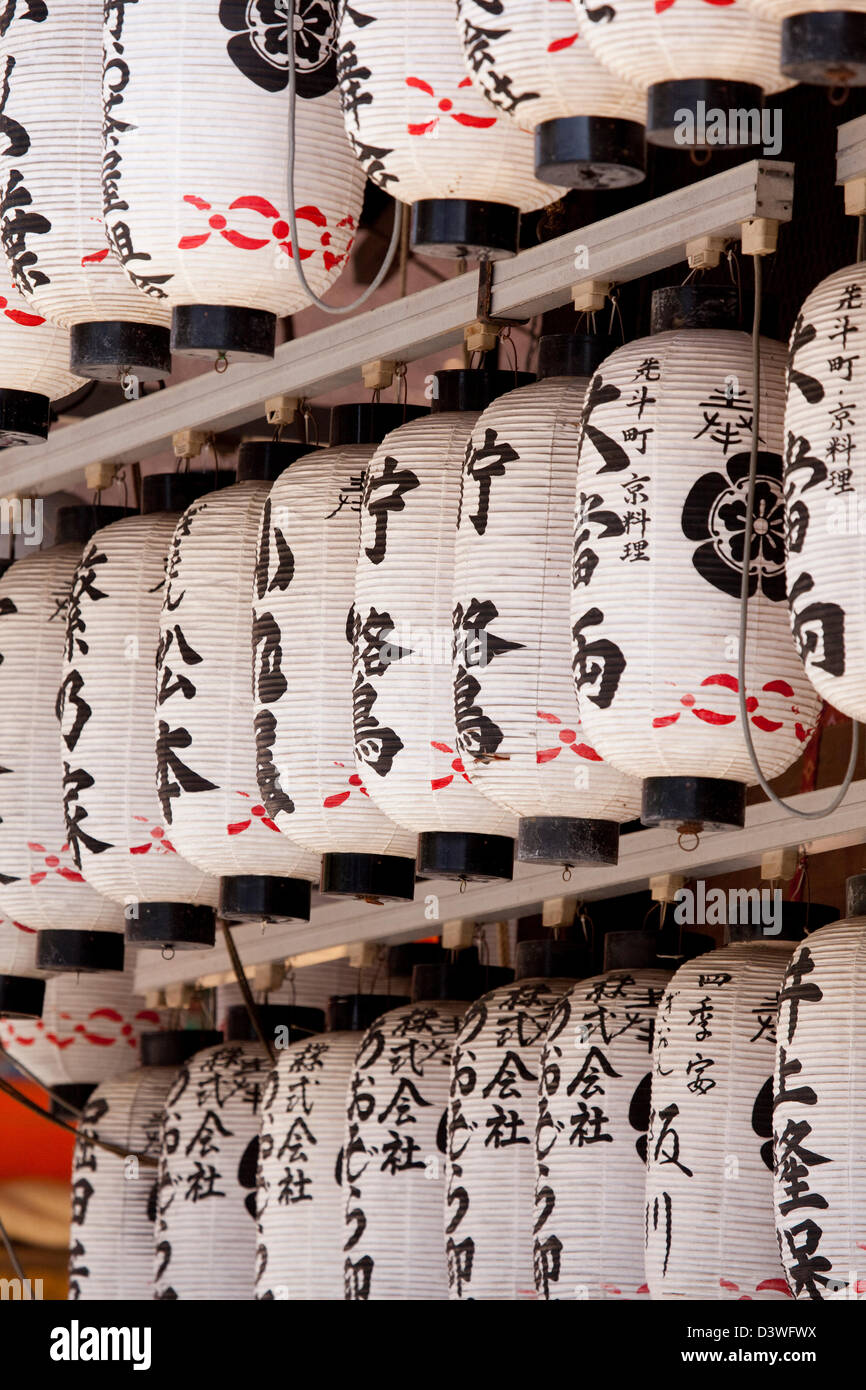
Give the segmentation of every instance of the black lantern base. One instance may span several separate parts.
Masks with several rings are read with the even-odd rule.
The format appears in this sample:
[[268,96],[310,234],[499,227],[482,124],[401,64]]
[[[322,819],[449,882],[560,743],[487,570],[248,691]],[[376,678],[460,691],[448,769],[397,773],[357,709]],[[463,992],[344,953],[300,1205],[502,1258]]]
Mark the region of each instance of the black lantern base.
[[389,855],[335,853],[323,855],[320,890],[323,894],[378,899],[385,901],[411,901],[414,897],[415,873],[415,860],[404,857]]
[[124,968],[124,937],[120,932],[108,931],[89,931],[58,929],[45,929],[38,932],[36,950],[36,968],[54,973],[79,973],[122,972]]
[[428,256],[455,259],[498,259],[515,255],[518,249],[520,220],[519,209],[508,204],[461,199],[429,199],[413,203],[411,211],[411,246],[414,251]]
[[196,304],[177,306],[173,311],[170,349],[180,355],[229,361],[266,361],[273,357],[276,333],[276,316],[268,311],[225,305]]
[[45,981],[35,978],[0,974],[0,1017],[17,1018],[41,1018],[43,1007],[45,988]]
[[309,921],[311,906],[311,883],[306,879],[257,875],[235,875],[220,878],[218,916],[229,921],[263,920],[268,922],[283,921]]
[[628,187],[642,181],[645,176],[645,130],[640,123],[624,119],[589,116],[571,116],[543,122],[535,130],[535,174],[540,180],[585,191]]
[[[648,89],[646,138],[650,143],[670,148],[748,148],[750,141],[729,138],[741,134],[739,127],[734,132],[729,117],[730,111],[760,112],[763,102],[762,89],[755,84],[710,78],[667,81],[651,85]],[[723,131],[725,138],[717,141],[714,120],[716,112],[724,117]],[[756,122],[746,121],[746,132],[758,134],[755,144],[761,145],[760,129],[754,130]],[[684,120],[684,112],[690,113],[690,120]]]
[[215,944],[215,914],[211,907],[174,902],[137,903],[138,916],[127,921],[125,935],[128,944],[148,949],[208,949]]
[[515,973],[515,979],[542,978],[569,978],[577,980],[584,978],[593,972],[588,948],[579,941],[550,937],[524,940],[517,943]]
[[121,321],[76,323],[70,330],[70,370],[78,375],[97,380],[119,381],[129,373],[144,382],[159,380],[171,374],[170,334],[169,329],[144,323]]
[[50,401],[48,397],[40,394],[12,389],[0,389],[0,447],[41,443],[47,438],[50,425]]
[[526,817],[519,821],[517,861],[553,864],[584,865],[615,865],[618,859],[619,825],[613,822],[595,819],[583,819],[564,817]]
[[223,1035],[220,1031],[199,1029],[179,1029],[142,1034],[140,1040],[141,1065],[151,1067],[179,1067],[198,1051],[220,1044],[223,1040]]
[[670,826],[686,832],[697,833],[701,830],[719,830],[743,827],[745,821],[746,785],[731,780],[695,777],[652,777],[643,781],[641,821],[646,826]]
[[429,877],[482,882],[497,880],[510,881],[513,876],[514,842],[508,837],[460,832],[431,832],[421,834],[418,843],[418,872]]
[[88,1083],[66,1083],[53,1086],[50,1107],[50,1112],[54,1118],[59,1118],[69,1120],[72,1112],[66,1109],[64,1102],[78,1110],[83,1111],[90,1097],[96,1089],[96,1085]]
[[841,9],[832,11],[798,13],[782,20],[781,70],[785,75],[803,83],[832,86],[860,86],[866,84],[866,14]]

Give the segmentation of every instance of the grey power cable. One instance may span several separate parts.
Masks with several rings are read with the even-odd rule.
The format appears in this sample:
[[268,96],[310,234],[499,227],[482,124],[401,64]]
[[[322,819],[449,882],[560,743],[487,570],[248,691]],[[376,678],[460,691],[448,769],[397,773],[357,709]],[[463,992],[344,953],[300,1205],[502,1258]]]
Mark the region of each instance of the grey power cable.
[[3,1224],[2,1220],[0,1220],[0,1238],[5,1248],[15,1276],[23,1285],[26,1281],[24,1271],[22,1266],[19,1260],[13,1244]]
[[753,513],[757,474],[759,435],[760,375],[760,324],[762,293],[762,274],[761,257],[754,254],[754,310],[752,332],[752,371],[754,396],[747,503],[746,510],[738,640],[738,696],[741,724],[750,760],[760,786],[770,800],[782,809],[802,820],[817,820],[837,810],[852,784],[859,750],[859,726],[856,720],[852,720],[851,750],[845,776],[837,793],[827,806],[818,810],[806,811],[791,805],[778,796],[769,784],[759,764],[752,737],[746,700],[745,675],[751,546],[753,531]]
[[328,314],[339,316],[349,313],[362,306],[381,285],[389,272],[400,245],[405,212],[403,204],[398,200],[394,199],[394,222],[390,240],[383,263],[370,285],[350,305],[330,305],[316,294],[307,281],[300,256],[300,244],[297,225],[295,201],[295,146],[297,83],[297,68],[294,44],[294,32],[296,0],[286,0],[287,12],[287,42],[289,109],[288,190],[288,204],[291,245],[295,254],[293,258],[299,282],[313,304]]

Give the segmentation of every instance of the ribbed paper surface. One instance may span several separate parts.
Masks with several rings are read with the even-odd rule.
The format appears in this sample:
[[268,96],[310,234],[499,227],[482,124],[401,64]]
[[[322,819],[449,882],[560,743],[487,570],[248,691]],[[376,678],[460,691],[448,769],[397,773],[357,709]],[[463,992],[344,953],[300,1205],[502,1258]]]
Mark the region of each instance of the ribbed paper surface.
[[41,318],[15,288],[4,267],[0,298],[0,389],[24,391],[44,396],[53,401],[70,394],[86,383],[69,371],[69,332]]

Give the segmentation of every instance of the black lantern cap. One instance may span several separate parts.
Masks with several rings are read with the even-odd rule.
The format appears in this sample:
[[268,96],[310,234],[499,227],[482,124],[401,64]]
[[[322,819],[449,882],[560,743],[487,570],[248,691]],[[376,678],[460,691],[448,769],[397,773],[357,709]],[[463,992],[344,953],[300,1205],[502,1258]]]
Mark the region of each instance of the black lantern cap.
[[96,1083],[65,1083],[51,1087],[52,1093],[50,1105],[50,1112],[53,1118],[59,1118],[68,1121],[75,1118],[72,1111],[67,1109],[67,1105],[83,1112],[90,1097],[96,1089]]
[[410,235],[412,249],[420,254],[451,259],[484,259],[493,260],[516,255],[519,243],[520,213],[518,208],[507,204],[474,200],[437,198],[418,201],[412,205]]
[[51,417],[51,401],[46,395],[3,387],[0,391],[0,448],[40,443],[48,437]]
[[866,916],[866,874],[850,875],[846,880],[845,886],[846,894],[846,917],[857,917]]
[[517,861],[569,865],[614,865],[618,862],[619,828],[617,823],[610,821],[564,817],[529,817],[520,819],[518,826]]
[[583,115],[556,118],[541,123],[535,130],[535,174],[539,180],[584,191],[594,191],[632,186],[644,180],[646,166],[645,129],[639,122],[618,118]]
[[439,999],[472,1001],[500,986],[511,983],[514,978],[514,972],[510,968],[484,965],[479,959],[477,948],[470,947],[457,953],[456,961],[449,963],[416,965],[413,971],[411,993],[412,1002],[431,1001]]
[[[701,116],[703,111],[707,125],[712,124],[714,111],[726,114],[735,109],[760,112],[763,105],[763,91],[757,84],[713,78],[697,78],[666,81],[650,85],[647,94],[647,117],[646,138],[652,144],[677,149],[702,148],[707,144]],[[691,112],[694,126],[688,131],[683,122],[683,112]],[[730,145],[724,140],[712,148],[751,148],[746,144]],[[682,131],[693,138],[683,140]]]
[[591,377],[601,363],[614,349],[615,345],[609,336],[600,334],[578,333],[544,334],[539,341],[537,376],[538,380],[554,377]]
[[181,1065],[197,1052],[219,1044],[224,1040],[222,1032],[215,1030],[193,1029],[181,1029],[142,1034],[140,1041],[142,1066],[155,1067],[176,1067]]
[[212,907],[176,902],[143,902],[137,904],[137,917],[127,920],[125,934],[127,943],[145,948],[162,950],[193,949],[208,949],[215,944],[215,916]]
[[740,309],[736,285],[719,286],[691,283],[684,285],[662,287],[652,292],[650,334],[674,330],[691,329],[738,330],[740,326]]
[[653,777],[643,780],[641,820],[646,827],[658,825],[674,827],[685,833],[699,833],[702,829],[717,830],[732,828],[743,828],[745,822],[746,784],[725,779],[694,777]]
[[83,504],[60,507],[57,511],[55,526],[55,544],[76,543],[83,545],[100,529],[135,513],[131,508],[98,504]]
[[[725,937],[726,944],[749,942],[799,941],[805,935],[839,919],[839,910],[829,905],[796,901],[779,901],[781,922],[777,924],[774,911],[769,922],[763,920],[763,904],[760,896],[762,889],[742,890],[746,896],[742,909],[737,915],[746,917],[747,921],[729,922],[726,927]],[[756,922],[752,920],[756,906],[761,920]],[[759,895],[756,901],[748,896],[750,891]]]
[[150,474],[141,479],[141,515],[147,515],[162,512],[183,512],[195,501],[207,493],[231,484],[236,479],[234,470],[220,469],[218,473],[213,470],[179,471]]
[[230,922],[257,921],[273,922],[286,921],[310,921],[312,884],[306,879],[260,875],[233,875],[219,878],[219,916]]
[[411,977],[416,966],[448,963],[448,954],[437,942],[408,942],[388,947],[386,977],[399,979]]
[[129,373],[145,383],[163,379],[172,372],[169,328],[149,324],[125,321],[102,321],[75,324],[70,331],[70,370],[77,375],[98,380],[119,381]]
[[607,932],[604,937],[604,951],[603,970],[654,968],[665,969],[665,964],[658,958],[659,931],[638,929]]
[[866,16],[862,12],[841,8],[829,11],[807,11],[788,16],[782,20],[781,72],[801,83],[843,87],[866,85]]
[[37,932],[36,963],[38,969],[54,973],[81,973],[122,972],[124,968],[124,938],[122,933],[113,931],[93,931],[69,929],[44,929]]
[[357,445],[378,445],[389,433],[412,420],[430,414],[427,407],[389,402],[367,401],[337,405],[331,409],[329,439],[330,447]]
[[274,481],[298,459],[314,452],[315,448],[307,443],[277,440],[250,440],[240,443],[237,460],[237,481]]
[[458,412],[478,412],[483,410],[495,399],[515,389],[532,383],[536,379],[533,373],[487,368],[458,368],[434,372],[432,407],[433,413]]
[[514,975],[516,980],[528,978],[571,978],[577,980],[584,978],[592,972],[588,948],[580,941],[547,936],[542,938],[518,941],[516,951],[516,965]]
[[42,1018],[45,987],[45,982],[37,978],[0,974],[0,1017],[13,1018]]
[[277,317],[268,311],[234,306],[205,304],[175,306],[172,317],[171,350],[180,355],[228,361],[266,361],[274,356]]
[[[298,1006],[280,1005],[258,1005],[257,1012],[263,1034],[267,1037],[275,1038],[277,1029],[286,1029],[288,1033],[288,1043],[305,1040],[309,1036],[323,1032],[325,1025],[325,1015],[323,1010]],[[225,1035],[227,1042],[257,1042],[258,1038],[245,1005],[232,1005],[228,1010]]]
[[366,854],[330,853],[323,855],[320,888],[322,894],[378,899],[382,901],[410,901],[414,898],[415,876],[415,860],[399,856]]
[[387,1012],[410,1002],[409,996],[405,995],[355,993],[328,997],[326,1012],[326,1028],[327,1032],[346,1031],[364,1031],[377,1019]]
[[513,877],[514,841],[505,836],[475,834],[467,832],[437,832],[422,833],[419,837],[417,864],[419,874],[430,877],[480,882],[496,880],[510,881]]

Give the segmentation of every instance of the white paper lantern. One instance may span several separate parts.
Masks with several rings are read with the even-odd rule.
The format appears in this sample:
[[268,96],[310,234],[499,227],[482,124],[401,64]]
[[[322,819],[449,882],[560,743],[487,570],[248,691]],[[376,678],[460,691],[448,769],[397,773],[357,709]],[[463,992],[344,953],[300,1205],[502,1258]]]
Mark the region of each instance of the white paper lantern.
[[366,469],[381,437],[403,421],[402,407],[386,405],[336,407],[332,421],[332,447],[300,459],[275,482],[264,514],[254,602],[256,627],[261,636],[263,664],[256,677],[256,728],[260,751],[259,788],[275,824],[299,844],[322,855],[322,891],[375,897],[381,900],[411,900],[414,894],[416,837],[387,818],[370,797],[354,760],[352,694],[353,603],[361,502]]
[[[141,1039],[142,1066],[100,1083],[87,1102],[79,1125],[72,1164],[72,1203],[68,1296],[70,1300],[145,1300],[153,1298],[153,1238],[156,1201],[156,1167],[130,1161],[140,1155],[157,1160],[160,1152],[160,1129],[163,1106],[182,1062],[199,1049],[219,1042],[220,1034],[201,1030],[144,1034]],[[97,1146],[93,1138],[120,1146],[130,1157],[125,1158]]]
[[87,975],[56,974],[47,980],[41,1019],[0,1018],[0,1042],[14,1060],[18,1058],[48,1087],[75,1105],[83,1105],[94,1088],[101,1082],[126,1071],[138,1061],[141,1034],[162,1028],[159,1013],[145,1007],[144,1000],[134,994],[134,964],[128,963],[124,972]]
[[69,371],[69,336],[67,331],[37,315],[5,274],[0,298],[0,446],[24,445],[41,442],[48,436],[52,402],[70,394],[85,384],[85,380]]
[[431,0],[367,0],[363,7],[342,0],[339,30],[339,79],[346,131],[367,177],[401,202],[412,205],[411,243],[417,252],[451,257],[512,255],[517,249],[520,216],[555,201],[565,190],[538,181],[534,175],[533,140],[512,121],[492,110],[466,74],[460,40],[454,24],[454,7]]
[[839,6],[838,0],[747,0],[748,6],[763,20],[775,25],[781,24],[781,70],[786,76],[799,82],[845,88],[866,83],[866,3],[862,0],[845,0],[844,8]]
[[[146,14],[137,6],[110,6],[106,12],[105,47],[106,94],[104,212],[110,240],[133,282],[173,308],[172,348],[187,355],[255,360],[272,356],[277,317],[296,313],[310,302],[297,277],[288,219],[287,12],[270,0],[188,0],[181,12],[173,0],[150,0]],[[336,0],[295,5],[295,49],[298,67],[294,192],[304,273],[312,289],[321,295],[344,270],[360,216],[364,180],[345,137],[336,87]],[[167,177],[159,176],[170,150]]]
[[343,1176],[347,1089],[364,1029],[384,1012],[406,1002],[405,997],[358,994],[329,999],[327,1033],[295,1041],[279,1052],[276,1068],[271,1072],[262,1105],[258,1182],[258,1252],[256,1296],[260,1299],[301,1300],[335,1300],[343,1298],[343,1246],[345,1238],[345,1199]]
[[168,737],[185,749],[184,761],[195,770],[195,778],[180,778],[161,802],[167,830],[175,849],[199,869],[220,879],[219,915],[228,919],[309,919],[311,883],[319,878],[319,858],[283,837],[258,795],[252,685],[246,656],[261,637],[259,620],[254,626],[250,600],[255,570],[259,528],[273,477],[296,455],[296,447],[270,444],[242,446],[238,469],[242,480],[193,503],[178,521],[169,552],[168,575],[160,617],[160,641],[157,656],[156,739],[160,748]]
[[[86,883],[74,859],[66,831],[56,706],[64,659],[65,619],[81,549],[95,528],[123,515],[122,509],[81,507],[62,508],[58,514],[58,543],[13,562],[0,579],[0,767],[0,910],[30,929],[45,929],[40,937],[39,965],[48,970],[123,970],[123,910]],[[80,708],[74,681],[63,685],[59,699],[70,702],[70,735],[74,742]],[[0,1001],[15,1012],[15,983],[6,979]]]
[[865,538],[861,524],[866,486],[858,457],[858,407],[866,408],[866,375],[860,367],[856,336],[866,328],[866,263],[840,269],[820,283],[806,299],[790,338],[786,413],[785,498],[786,503],[788,594],[793,634],[810,681],[821,696],[856,720],[866,718],[866,626],[860,586],[851,584],[851,575],[861,566]]
[[[255,1297],[256,1259],[256,1185],[262,1101],[273,1064],[260,1042],[245,1041],[251,1032],[243,1005],[230,1011],[227,1041],[198,1053],[183,1066],[166,1100],[162,1120],[155,1237],[155,1298],[247,1301]],[[307,1032],[322,1028],[324,1019],[319,1010],[294,1010],[275,1007],[258,1009],[262,1026],[273,1037],[278,1026],[287,1026],[294,1011]]]
[[453,1052],[447,1138],[445,1244],[452,1299],[534,1300],[533,1257],[534,1194],[536,1185],[535,1135],[542,1052],[547,1027],[562,996],[569,992],[576,976],[585,973],[583,953],[563,941],[529,941],[518,946],[517,979],[481,997],[465,1013]]
[[847,880],[847,917],[810,934],[789,959],[781,985],[773,1105],[775,1223],[782,1261],[793,1296],[799,1299],[862,1298],[866,1292],[862,1258],[866,1237],[864,1223],[861,1097],[864,1055],[863,970],[866,957],[866,879],[861,874]]
[[[449,665],[455,554],[464,453],[480,408],[516,382],[513,372],[437,372],[435,382],[437,414],[407,424],[389,434],[369,462],[361,511],[361,535],[355,589],[354,680],[353,688],[356,767],[370,796],[392,820],[419,835],[418,864],[420,873],[465,879],[512,878],[514,818],[475,790],[455,744],[458,732],[468,739],[484,716],[469,695],[456,714]],[[504,642],[511,636],[496,623],[485,633],[488,644]]]
[[[85,548],[76,575],[67,614],[67,653],[64,665],[64,687],[76,690],[76,701],[66,698],[61,726],[67,832],[78,867],[91,885],[125,907],[127,941],[156,948],[213,945],[217,881],[182,858],[169,837],[165,809],[174,801],[182,782],[194,787],[200,774],[186,762],[186,738],[182,726],[167,720],[155,747],[154,722],[156,687],[154,668],[159,641],[159,617],[166,582],[169,550],[179,513],[201,490],[205,474],[154,475],[143,480],[144,515],[127,518],[97,532]],[[195,686],[195,664],[182,673]],[[177,510],[152,510],[152,505],[176,506]]]
[[[453,667],[455,702],[483,709],[484,719],[458,733],[457,745],[475,787],[494,802],[520,817],[517,858],[537,862],[616,863],[619,823],[637,817],[640,807],[640,786],[603,762],[581,732],[571,665],[568,617],[573,543],[574,465],[580,430],[580,412],[588,378],[602,353],[597,339],[554,335],[541,340],[539,366],[544,379],[501,396],[481,413],[472,431],[463,464],[463,496],[456,542],[454,601],[455,649]],[[487,629],[488,621],[509,640],[500,643]]]
[[644,1272],[645,1159],[649,1113],[654,1019],[670,973],[653,963],[654,951],[649,932],[618,932],[619,938],[640,938],[632,948],[636,965],[611,969],[577,985],[560,1000],[550,1020],[542,1056],[536,1141],[537,1174],[534,1264],[536,1289],[541,1297],[557,1300],[637,1299],[649,1295]]
[[[750,337],[723,327],[685,327],[628,343],[603,361],[587,392],[579,456],[571,617],[574,673],[582,722],[591,746],[620,770],[644,778],[642,820],[647,824],[742,826],[746,787],[755,781],[739,718],[737,648],[753,393]],[[752,739],[765,775],[772,780],[796,760],[809,738],[818,710],[791,641],[786,609],[781,473],[784,348],[762,339],[760,433],[745,670]],[[712,289],[693,301],[679,290],[657,293],[658,324],[664,330],[667,313],[716,315]]]
[[102,13],[90,0],[65,0],[61,3],[30,6],[5,25],[0,40],[0,65],[5,65],[6,113],[20,131],[0,162],[7,190],[2,219],[2,244],[17,287],[37,313],[71,331],[70,367],[84,376],[116,380],[130,372],[143,379],[161,378],[171,372],[168,305],[134,287],[110,249],[102,220]]
[[[793,948],[793,941],[758,936],[752,941],[739,941],[685,963],[673,976],[658,1009],[653,1057],[652,1106],[647,1141],[646,1227],[646,1275],[653,1299],[774,1300],[789,1297],[772,1220],[772,1105],[778,995]],[[803,905],[785,904],[793,911]]]
[[647,137],[650,142],[670,146],[712,146],[763,145],[765,153],[779,154],[772,137],[781,132],[778,112],[765,132],[761,128],[762,97],[790,85],[780,72],[780,36],[778,27],[761,19],[744,0],[726,0],[722,6],[712,0],[657,0],[652,6],[641,0],[618,0],[614,6],[575,2],[579,31],[595,58],[619,78],[647,91]]
[[645,167],[644,96],[636,87],[615,78],[593,58],[585,41],[579,39],[576,14],[569,0],[500,0],[494,8],[485,0],[457,0],[458,24],[467,69],[477,86],[497,109],[512,117],[520,128],[535,134],[535,168],[537,177],[583,189],[622,187],[642,181]]

